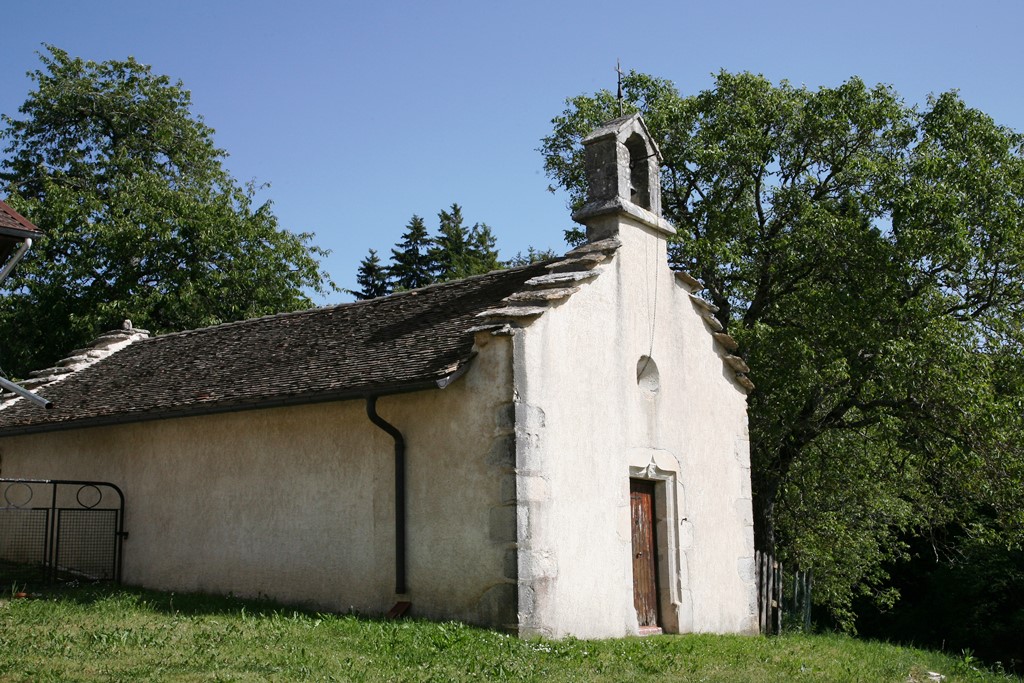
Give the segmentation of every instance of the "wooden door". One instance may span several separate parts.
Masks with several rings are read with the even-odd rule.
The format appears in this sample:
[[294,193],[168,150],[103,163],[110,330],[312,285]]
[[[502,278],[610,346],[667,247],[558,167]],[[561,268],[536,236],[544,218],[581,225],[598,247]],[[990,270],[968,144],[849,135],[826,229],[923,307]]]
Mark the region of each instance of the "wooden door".
[[657,560],[654,515],[654,500],[655,484],[651,481],[630,479],[630,498],[632,521],[632,537],[634,602],[640,627],[658,627]]

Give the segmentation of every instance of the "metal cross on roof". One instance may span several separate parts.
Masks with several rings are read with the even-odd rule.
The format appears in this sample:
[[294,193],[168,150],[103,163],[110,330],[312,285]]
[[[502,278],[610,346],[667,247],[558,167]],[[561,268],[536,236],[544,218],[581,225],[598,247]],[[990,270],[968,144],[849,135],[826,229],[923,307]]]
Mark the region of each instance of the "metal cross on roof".
[[623,114],[623,101],[622,80],[623,72],[619,60],[617,59],[616,69],[617,77],[617,90],[618,112],[620,118]]

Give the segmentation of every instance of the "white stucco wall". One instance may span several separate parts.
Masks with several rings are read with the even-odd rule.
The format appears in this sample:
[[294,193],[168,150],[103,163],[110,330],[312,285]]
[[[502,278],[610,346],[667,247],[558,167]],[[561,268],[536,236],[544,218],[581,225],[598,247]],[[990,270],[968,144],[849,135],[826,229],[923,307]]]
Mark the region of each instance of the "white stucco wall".
[[[627,216],[618,215],[595,219],[601,234],[617,233],[622,245],[598,277],[514,336],[519,508],[519,603],[521,632],[553,636],[608,637],[638,632],[632,589],[629,477],[658,480],[662,626],[669,632],[754,632],[757,625],[753,568],[753,542],[745,393],[721,359],[727,351],[717,345],[684,287],[667,268],[664,235]],[[659,391],[651,393],[638,386],[637,367],[642,356],[652,357],[660,374]]]
[[126,529],[131,533],[124,546],[123,579],[128,583],[168,590],[257,595],[323,609],[383,613],[399,599],[412,601],[412,614],[510,627],[515,618],[515,518],[511,432],[510,340],[498,338],[481,348],[470,372],[446,389],[381,397],[377,412],[401,431],[407,443],[408,521],[408,594],[394,594],[394,447],[392,438],[371,423],[361,400],[210,415],[0,438],[0,477],[103,480],[117,484],[126,495]]

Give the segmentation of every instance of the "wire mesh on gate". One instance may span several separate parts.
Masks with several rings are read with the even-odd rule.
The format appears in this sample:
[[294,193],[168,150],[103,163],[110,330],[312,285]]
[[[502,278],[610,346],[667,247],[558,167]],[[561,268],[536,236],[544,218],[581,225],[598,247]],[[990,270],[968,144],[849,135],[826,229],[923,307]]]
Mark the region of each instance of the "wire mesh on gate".
[[124,532],[124,495],[117,486],[108,482],[61,480],[0,479],[0,562],[13,565],[42,567],[52,574],[63,572],[89,579],[120,581],[123,539],[128,535]]

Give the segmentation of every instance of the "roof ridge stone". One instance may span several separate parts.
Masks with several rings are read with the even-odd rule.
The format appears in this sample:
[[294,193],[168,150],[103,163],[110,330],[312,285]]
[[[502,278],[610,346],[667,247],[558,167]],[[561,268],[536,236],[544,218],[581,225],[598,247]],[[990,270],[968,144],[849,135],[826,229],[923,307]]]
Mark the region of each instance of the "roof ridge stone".
[[[68,356],[58,361],[52,367],[31,372],[22,384],[34,391],[57,383],[138,341],[149,338],[150,331],[132,327],[131,320],[125,320],[121,328],[102,333],[87,347],[73,350]],[[21,396],[5,391],[0,393],[0,411],[15,403]]]

